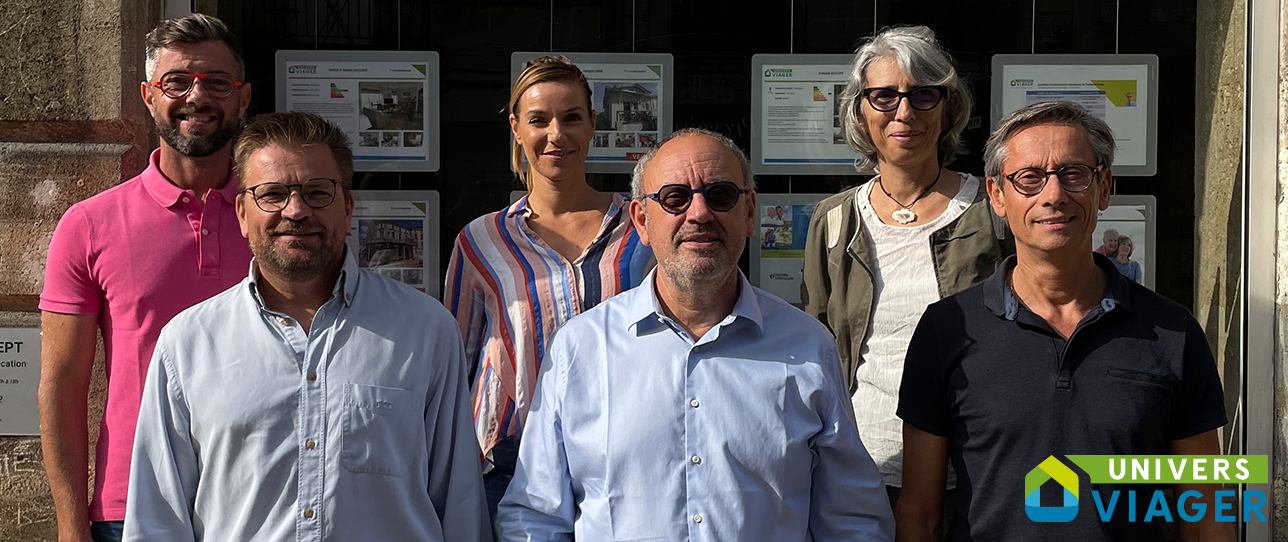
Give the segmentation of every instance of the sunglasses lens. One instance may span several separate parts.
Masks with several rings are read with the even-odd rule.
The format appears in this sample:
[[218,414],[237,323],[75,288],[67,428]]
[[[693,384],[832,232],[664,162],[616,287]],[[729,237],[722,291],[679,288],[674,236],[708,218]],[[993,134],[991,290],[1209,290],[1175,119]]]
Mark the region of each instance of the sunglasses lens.
[[879,111],[890,111],[897,107],[900,97],[899,93],[890,89],[872,89],[868,95],[868,101],[873,108]]
[[687,209],[692,197],[692,192],[687,186],[669,185],[664,187],[659,191],[657,200],[664,210],[674,214],[682,213]]
[[909,97],[910,104],[914,109],[921,110],[926,110],[934,108],[940,101],[942,97],[941,93],[938,89],[932,88],[924,88],[914,91]]
[[713,210],[720,212],[728,211],[736,205],[739,196],[738,189],[733,183],[716,183],[707,187],[706,195],[706,204]]

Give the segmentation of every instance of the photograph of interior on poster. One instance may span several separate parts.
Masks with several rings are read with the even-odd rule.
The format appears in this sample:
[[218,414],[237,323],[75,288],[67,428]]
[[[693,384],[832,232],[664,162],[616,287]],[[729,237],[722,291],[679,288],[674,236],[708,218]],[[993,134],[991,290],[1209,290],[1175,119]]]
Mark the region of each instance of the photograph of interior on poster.
[[757,235],[752,239],[750,256],[751,278],[753,285],[765,290],[798,307],[802,307],[804,252],[807,235],[816,204],[826,198],[827,194],[781,194],[757,193]]
[[994,55],[993,63],[992,124],[996,125],[1006,114],[1031,104],[1050,101],[1070,101],[1080,104],[1096,117],[1107,122],[1113,131],[1117,146],[1112,172],[1117,176],[1150,176],[1156,173],[1157,106],[1158,59],[1156,55]]
[[355,171],[437,171],[439,167],[438,124],[438,56],[436,52],[386,51],[302,51],[284,50],[276,53],[277,85],[276,107],[278,111],[297,111],[314,113],[338,125],[348,134],[354,154]]
[[[673,59],[670,54],[622,53],[558,53],[572,61],[583,71],[591,88],[591,104],[594,111],[595,132],[586,158],[586,171],[593,173],[629,173],[638,159],[656,142],[670,134],[672,123],[672,109]],[[530,61],[550,53],[530,52],[514,52],[512,56],[512,79],[517,78]]]
[[845,142],[841,126],[840,98],[845,87],[850,68],[851,55],[775,55],[757,54],[752,59],[752,163],[754,172],[764,174],[856,174],[853,165],[856,155]]
[[435,191],[378,191],[354,190],[354,210],[347,242],[359,266],[407,285],[441,299],[440,259],[439,254],[439,193]]

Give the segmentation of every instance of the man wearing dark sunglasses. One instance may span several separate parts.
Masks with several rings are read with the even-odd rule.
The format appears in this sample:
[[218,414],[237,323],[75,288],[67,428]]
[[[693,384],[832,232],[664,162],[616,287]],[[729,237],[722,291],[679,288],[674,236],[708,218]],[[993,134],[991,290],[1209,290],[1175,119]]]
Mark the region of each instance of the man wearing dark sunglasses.
[[[49,251],[41,302],[43,342],[40,397],[43,455],[55,504],[60,541],[118,541],[125,515],[130,453],[145,371],[161,327],[179,312],[237,283],[249,264],[251,254],[238,229],[234,209],[237,186],[231,163],[230,141],[236,136],[250,99],[250,84],[244,84],[240,49],[230,30],[215,17],[198,14],[161,22],[145,39],[145,77],[140,86],[142,98],[156,125],[161,147],[152,153],[146,170],[133,179],[71,207],[57,226]],[[87,493],[89,467],[87,419],[87,403],[95,354],[95,336],[101,328],[107,377],[106,405],[96,450],[92,500]]]
[[832,337],[818,321],[767,292],[751,286],[736,264],[754,232],[755,186],[746,157],[730,139],[703,129],[678,130],[638,161],[633,177],[631,215],[643,243],[651,246],[659,263],[641,284],[568,321],[552,339],[524,432],[515,476],[497,512],[502,540],[626,540],[832,540],[887,541],[893,538],[893,520],[881,477],[860,439]]
[[[1203,330],[1186,309],[1125,278],[1105,256],[1090,250],[1098,212],[1109,205],[1115,139],[1108,125],[1072,102],[1047,102],[1017,110],[1000,121],[985,149],[985,170],[992,209],[1008,223],[1016,238],[1016,251],[985,281],[929,306],[911,338],[899,396],[898,416],[904,420],[904,463],[902,495],[898,503],[899,542],[941,540],[932,534],[940,521],[947,462],[950,458],[957,475],[956,516],[943,541],[1164,541],[1162,522],[1138,521],[1120,508],[1108,521],[1091,509],[1089,492],[1098,492],[1095,502],[1110,502],[1110,495],[1131,490],[1151,495],[1156,486],[1100,484],[1083,488],[1081,510],[1070,520],[1040,520],[1030,508],[1059,507],[1060,497],[1023,496],[1027,473],[1048,458],[1072,454],[1158,455],[1213,455],[1221,453],[1216,431],[1226,423],[1222,385]],[[1182,540],[1234,541],[1234,530],[1207,514],[1199,522],[1178,521]],[[1211,484],[1176,484],[1175,493],[1198,492],[1192,506],[1215,509]]]

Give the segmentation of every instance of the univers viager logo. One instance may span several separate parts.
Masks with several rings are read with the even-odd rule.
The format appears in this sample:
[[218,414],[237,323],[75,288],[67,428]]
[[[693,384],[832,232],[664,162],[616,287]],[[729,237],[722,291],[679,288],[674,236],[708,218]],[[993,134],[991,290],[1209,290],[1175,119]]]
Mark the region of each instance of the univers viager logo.
[[[1193,490],[1182,491],[1175,501],[1169,500],[1162,489],[1154,489],[1138,497],[1136,489],[1119,489],[1124,484],[1172,485],[1179,484],[1268,484],[1268,457],[1264,455],[1226,456],[1182,455],[1145,456],[1065,455],[1068,461],[1086,473],[1090,485],[1081,493],[1079,475],[1067,464],[1051,455],[1026,474],[1024,481],[1024,510],[1033,522],[1055,523],[1072,521],[1078,514],[1081,501],[1092,501],[1101,522],[1125,515],[1128,521],[1197,521],[1207,514],[1209,505],[1201,500],[1201,493]],[[1241,503],[1243,522],[1250,522],[1254,516],[1261,522],[1267,522],[1265,511],[1267,500],[1263,492],[1245,487],[1239,504],[1237,492],[1215,485],[1212,511],[1215,522],[1235,522],[1238,518],[1231,512]],[[1063,497],[1059,506],[1041,506],[1041,489],[1052,479],[1062,487]]]
[[[1077,474],[1053,456],[1049,457],[1025,475],[1025,511],[1028,517],[1036,522],[1069,522],[1078,514],[1079,498],[1079,482]],[[1041,488],[1047,481],[1053,479],[1063,487],[1063,505],[1058,507],[1042,507],[1040,500]]]

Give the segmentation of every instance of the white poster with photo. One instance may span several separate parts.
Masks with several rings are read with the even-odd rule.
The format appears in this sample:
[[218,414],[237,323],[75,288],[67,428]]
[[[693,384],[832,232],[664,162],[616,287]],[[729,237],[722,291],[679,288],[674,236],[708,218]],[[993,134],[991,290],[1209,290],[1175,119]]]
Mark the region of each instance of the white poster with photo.
[[314,113],[339,126],[348,134],[354,152],[355,171],[437,171],[439,167],[439,105],[438,56],[436,52],[344,51],[304,51],[285,50],[277,52],[277,110]]
[[349,247],[361,267],[401,282],[441,299],[440,256],[439,195],[438,191],[374,191],[354,190],[355,203],[348,241]]
[[1108,257],[1117,269],[1126,277],[1151,289],[1155,289],[1155,274],[1156,270],[1155,255],[1156,197],[1152,196],[1112,196],[1108,209],[1098,212],[1097,225],[1093,234],[1092,242],[1093,250]]
[[1108,123],[1114,133],[1117,146],[1113,167],[1115,176],[1150,176],[1156,172],[1157,105],[1157,85],[1158,63],[1156,55],[994,55],[993,63],[992,121],[995,126],[1006,114],[1032,104],[1053,101],[1071,101],[1083,106],[1094,116]]
[[826,198],[828,194],[779,194],[757,193],[757,236],[752,239],[750,256],[751,282],[756,286],[769,292],[798,307],[802,306],[804,248],[816,203]]
[[[587,173],[629,173],[638,159],[655,143],[671,133],[672,113],[673,57],[669,54],[623,53],[559,53],[575,63],[584,73],[591,88],[591,104],[594,111],[595,133],[586,154]],[[550,53],[516,52],[512,56],[512,80],[520,75],[530,61]]]
[[857,156],[845,141],[841,125],[840,98],[846,85],[850,67],[851,55],[760,55],[753,55],[752,164],[754,172],[765,174],[856,174],[853,164]]

